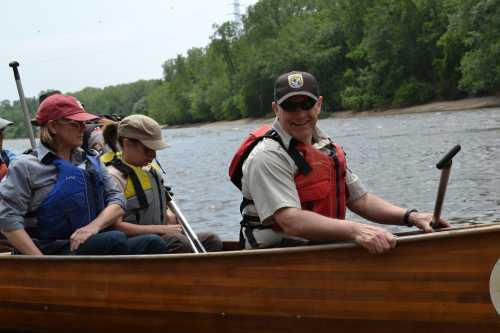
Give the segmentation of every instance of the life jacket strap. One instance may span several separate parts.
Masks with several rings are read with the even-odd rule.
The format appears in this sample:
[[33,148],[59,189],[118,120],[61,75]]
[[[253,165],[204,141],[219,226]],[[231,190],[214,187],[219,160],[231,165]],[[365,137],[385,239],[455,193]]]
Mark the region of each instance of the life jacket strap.
[[299,173],[306,175],[310,172],[311,172],[311,168],[303,156],[295,147],[298,142],[295,138],[292,138],[290,142],[289,148],[287,151],[289,155],[294,161],[299,171]]
[[253,230],[258,229],[258,230],[269,229],[273,229],[273,225],[264,225],[260,223],[260,219],[257,217],[244,214],[243,213],[243,218],[240,223],[240,236],[239,243],[241,248],[245,248],[245,239],[244,234],[246,237],[246,239],[254,249],[259,247],[259,245],[255,238],[253,234]]
[[295,147],[299,142],[294,138],[291,139],[288,149],[287,149],[278,133],[273,129],[269,130],[264,136],[265,137],[270,138],[278,142],[289,155],[293,160],[297,167],[300,173],[304,174],[304,175],[308,174],[311,170],[311,168],[301,153]]
[[161,184],[159,179],[160,177],[156,171],[155,172],[154,168],[151,168],[151,172],[153,175],[153,177],[157,187],[158,193],[160,200],[160,221],[164,221],[164,216],[166,209],[164,208],[164,204],[165,204],[162,197],[162,191],[165,187]]
[[113,166],[117,169],[125,176],[130,178],[134,187],[140,207],[140,209],[144,209],[149,207],[145,193],[143,188],[138,177],[132,168],[125,164],[121,159],[114,157],[112,161],[108,163]]

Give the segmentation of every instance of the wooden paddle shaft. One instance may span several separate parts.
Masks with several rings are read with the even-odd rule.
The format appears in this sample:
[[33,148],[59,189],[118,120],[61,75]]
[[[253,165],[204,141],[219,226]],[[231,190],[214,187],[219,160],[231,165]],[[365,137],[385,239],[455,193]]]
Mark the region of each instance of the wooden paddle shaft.
[[443,203],[448,181],[451,169],[453,157],[461,150],[461,145],[456,145],[437,163],[436,167],[440,170],[442,170],[440,180],[434,211],[433,220],[431,224],[432,228],[434,229],[438,228]]
[[439,185],[433,216],[432,226],[435,230],[438,226],[443,204],[446,191],[452,163],[450,161],[449,165],[442,169]]

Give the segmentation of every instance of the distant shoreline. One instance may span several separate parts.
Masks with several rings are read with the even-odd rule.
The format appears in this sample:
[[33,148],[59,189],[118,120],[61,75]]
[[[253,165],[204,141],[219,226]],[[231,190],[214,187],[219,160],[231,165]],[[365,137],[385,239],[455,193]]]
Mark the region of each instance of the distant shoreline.
[[[475,97],[452,101],[445,101],[433,102],[416,106],[401,108],[394,108],[381,110],[359,111],[341,111],[332,113],[329,117],[334,118],[351,118],[356,117],[379,116],[432,112],[457,111],[486,108],[500,107],[500,95],[493,95],[495,96]],[[220,121],[208,123],[189,124],[183,125],[163,126],[164,129],[198,127],[203,128],[217,127],[228,124],[239,125],[256,122],[260,120],[265,121],[274,118],[272,117],[264,117],[260,118],[246,118],[237,120],[225,121]]]
[[500,107],[500,95],[491,96],[468,98],[452,101],[447,101],[433,102],[416,106],[402,108],[398,108],[382,110],[358,111],[344,111],[333,113],[332,117],[339,118],[361,117],[368,116],[391,115],[402,114],[431,112],[454,111],[463,111],[467,110],[485,108]]

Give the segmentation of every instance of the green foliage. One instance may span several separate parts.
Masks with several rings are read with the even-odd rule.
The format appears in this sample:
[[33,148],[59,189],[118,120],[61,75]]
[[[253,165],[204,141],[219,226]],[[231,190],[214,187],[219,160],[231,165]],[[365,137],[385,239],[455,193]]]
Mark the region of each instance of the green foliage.
[[[20,104],[19,101],[14,101],[12,104],[9,100],[5,100],[0,103],[0,117],[4,118],[13,122],[13,125],[9,126],[5,131],[5,138],[15,138],[28,137],[28,131],[25,125],[24,113]],[[27,98],[26,102],[30,118],[34,118],[36,109],[38,102],[38,98]]]
[[496,91],[500,88],[500,40],[481,49],[473,50],[465,54],[461,62],[461,70],[463,75],[460,84],[461,88],[472,93],[492,93]]
[[378,104],[377,102],[380,98],[378,96],[372,95],[361,90],[360,88],[350,86],[345,88],[341,95],[342,99],[343,105],[350,109],[357,111],[361,111]]
[[[291,70],[304,70],[313,73],[319,80],[326,113],[344,109],[363,110],[375,107],[406,106],[437,99],[451,99],[468,95],[497,92],[500,87],[500,0],[261,0],[249,7],[242,24],[227,22],[215,26],[209,44],[202,48],[192,48],[183,55],[164,61],[162,80],[141,81],[99,89],[87,88],[73,94],[84,103],[88,111],[95,113],[127,115],[133,113],[149,114],[162,124],[180,124],[262,116],[271,114],[274,80],[281,73]],[[3,101],[0,105],[0,115],[20,123],[22,116],[19,105]],[[21,126],[9,129],[12,135],[24,135]],[[31,113],[36,109],[36,99],[29,99]]]
[[420,82],[414,79],[410,79],[402,84],[396,92],[393,101],[392,105],[400,107],[403,106],[407,106],[415,104],[427,102],[434,97],[433,92],[433,88],[431,84],[423,82]]
[[[106,87],[102,89],[96,88],[86,88],[78,92],[70,93],[78,99],[84,104],[86,111],[96,114],[115,114],[125,116],[133,113],[134,107],[136,103],[144,99],[153,89],[161,84],[161,80],[141,80],[136,82],[132,83]],[[141,109],[136,109],[136,112],[140,110],[144,112],[145,108]]]

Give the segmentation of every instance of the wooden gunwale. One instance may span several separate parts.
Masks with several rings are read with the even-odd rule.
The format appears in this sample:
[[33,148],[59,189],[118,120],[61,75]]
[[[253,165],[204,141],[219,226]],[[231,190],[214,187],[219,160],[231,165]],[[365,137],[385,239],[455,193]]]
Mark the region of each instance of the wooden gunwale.
[[[211,257],[252,256],[265,256],[271,254],[290,254],[300,252],[312,252],[359,247],[353,242],[339,242],[332,244],[318,245],[284,248],[276,248],[252,250],[241,250],[217,252],[195,254],[195,253],[155,255],[124,255],[102,256],[18,256],[0,256],[0,260],[60,260],[83,261],[89,260],[96,261],[105,261],[142,260],[146,259],[151,260],[162,260],[199,257],[207,258]],[[494,232],[500,232],[500,223],[493,223],[489,224],[481,224],[456,228],[450,228],[444,229],[431,233],[424,233],[420,231],[413,231],[397,234],[397,243],[404,243],[428,240],[443,239],[465,235],[473,235]]]

